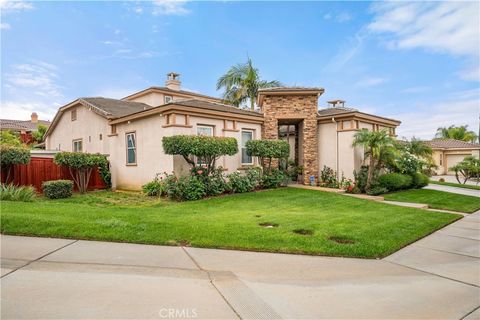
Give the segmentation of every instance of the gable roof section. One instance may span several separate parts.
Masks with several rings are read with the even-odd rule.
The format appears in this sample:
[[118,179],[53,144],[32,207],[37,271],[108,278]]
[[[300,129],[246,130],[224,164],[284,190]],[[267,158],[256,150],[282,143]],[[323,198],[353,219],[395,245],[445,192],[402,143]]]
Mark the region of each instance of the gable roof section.
[[146,110],[137,112],[124,117],[112,120],[111,123],[114,124],[119,123],[152,115],[154,114],[166,112],[172,110],[179,110],[185,112],[190,112],[202,114],[206,116],[215,114],[227,117],[250,119],[259,122],[263,122],[263,114],[253,111],[238,108],[230,105],[194,99],[189,99],[185,100],[178,100]]
[[480,149],[480,144],[478,143],[474,143],[453,139],[437,139],[439,138],[424,142],[433,149]]
[[340,118],[349,118],[353,117],[355,119],[362,120],[368,122],[378,122],[378,123],[390,126],[392,125],[396,126],[400,125],[401,121],[393,119],[379,116],[361,112],[356,109],[352,108],[340,107],[332,107],[330,108],[320,109],[317,114],[318,114],[317,119],[320,120],[329,120],[333,117]]
[[132,94],[121,99],[127,101],[134,98],[141,96],[153,91],[157,91],[168,94],[190,96],[187,98],[192,98],[197,97],[212,100],[219,102],[223,102],[223,99],[211,96],[201,94],[194,92],[183,90],[173,90],[167,87],[152,86],[148,88]]
[[84,98],[80,98],[60,108],[57,112],[52,122],[45,135],[47,137],[55,127],[64,112],[69,109],[76,106],[83,106],[90,109],[107,120],[119,118],[137,112],[153,108],[145,103],[126,101],[100,97],[86,97]]
[[50,126],[51,122],[50,121],[42,120],[38,120],[38,122],[34,123],[31,122],[31,120],[22,120],[4,119],[0,119],[0,129],[3,130],[25,131],[36,131],[39,125],[43,125],[47,127]]
[[353,108],[345,108],[331,107],[329,108],[321,109],[318,111],[318,115],[321,116],[330,116],[348,113],[357,112],[358,112],[358,110]]

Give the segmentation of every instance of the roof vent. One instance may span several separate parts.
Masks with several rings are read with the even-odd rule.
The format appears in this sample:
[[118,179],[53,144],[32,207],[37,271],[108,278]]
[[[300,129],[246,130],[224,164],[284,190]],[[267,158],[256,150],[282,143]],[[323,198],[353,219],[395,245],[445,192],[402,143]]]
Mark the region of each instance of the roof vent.
[[327,101],[329,107],[336,108],[345,108],[345,103],[346,101],[338,99],[337,100],[333,100]]
[[179,80],[180,74],[172,72],[171,72],[167,74],[167,79],[165,83],[165,86],[169,89],[179,91],[180,89],[181,81]]

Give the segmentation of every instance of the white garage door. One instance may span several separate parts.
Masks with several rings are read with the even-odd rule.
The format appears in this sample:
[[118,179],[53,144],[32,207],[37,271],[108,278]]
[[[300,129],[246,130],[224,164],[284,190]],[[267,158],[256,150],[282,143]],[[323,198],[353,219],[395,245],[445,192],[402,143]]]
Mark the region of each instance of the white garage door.
[[[454,166],[458,163],[462,161],[463,161],[463,159],[472,154],[454,154],[456,155],[451,154],[449,155],[447,154],[446,156],[448,169],[449,169]],[[448,171],[448,174],[454,174],[454,171]]]

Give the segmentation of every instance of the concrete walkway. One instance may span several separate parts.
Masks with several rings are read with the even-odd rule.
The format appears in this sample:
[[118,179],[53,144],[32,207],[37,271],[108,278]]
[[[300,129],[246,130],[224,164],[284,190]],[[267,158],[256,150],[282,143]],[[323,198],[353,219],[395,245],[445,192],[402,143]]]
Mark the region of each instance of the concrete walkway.
[[480,212],[476,212],[382,260],[374,260],[260,253],[180,247],[172,247],[25,237],[1,236],[2,279],[1,284],[1,319],[145,319],[180,318],[213,319],[360,319],[480,319]]
[[448,186],[442,185],[430,184],[427,186],[423,188],[426,189],[442,191],[464,195],[480,197],[480,190],[477,190],[462,188]]
[[[454,175],[436,175],[438,176],[434,176],[430,177],[430,180],[437,181],[441,180],[439,179],[444,179],[445,182],[456,183],[458,183]],[[480,183],[477,184],[477,182],[471,179],[467,181],[466,184],[473,185],[479,185],[480,187]]]

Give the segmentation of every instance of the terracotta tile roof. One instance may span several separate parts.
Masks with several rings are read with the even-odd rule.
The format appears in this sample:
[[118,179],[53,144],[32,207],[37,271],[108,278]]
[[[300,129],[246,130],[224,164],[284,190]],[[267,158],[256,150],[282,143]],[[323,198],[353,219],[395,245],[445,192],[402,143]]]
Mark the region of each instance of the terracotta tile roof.
[[148,88],[132,94],[121,99],[123,100],[127,100],[131,97],[144,92],[151,90],[158,90],[166,92],[170,92],[173,95],[180,93],[182,94],[200,97],[206,98],[219,101],[222,101],[222,99],[217,97],[210,96],[194,92],[185,90],[174,90],[167,87],[157,86],[153,86]]
[[152,108],[152,107],[144,103],[127,101],[107,98],[99,97],[86,97],[78,99],[87,103],[87,104],[99,109],[100,113],[105,117],[111,119],[117,118],[125,116]]
[[347,113],[356,112],[359,110],[353,108],[337,107],[331,107],[327,108],[318,110],[318,115],[321,116],[335,115]]
[[435,148],[446,149],[450,148],[473,149],[480,149],[480,145],[479,143],[475,143],[467,142],[459,140],[451,139],[434,139],[429,141],[425,141],[426,144],[435,149]]
[[40,120],[39,119],[37,123],[33,123],[29,120],[24,120],[4,119],[0,119],[0,129],[4,130],[25,131],[33,131],[37,130],[38,125],[44,125],[48,127],[51,124],[50,121]]
[[263,115],[257,111],[253,111],[245,109],[241,109],[230,105],[193,99],[186,100],[182,100],[172,101],[166,105],[180,105],[198,108],[201,109],[206,109],[226,112],[231,113],[243,114],[248,115],[254,116],[263,117]]

